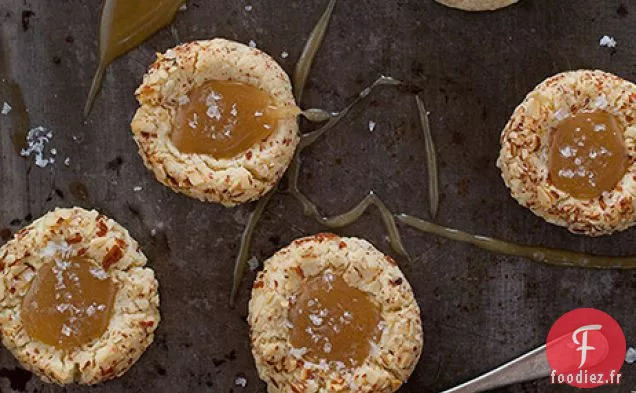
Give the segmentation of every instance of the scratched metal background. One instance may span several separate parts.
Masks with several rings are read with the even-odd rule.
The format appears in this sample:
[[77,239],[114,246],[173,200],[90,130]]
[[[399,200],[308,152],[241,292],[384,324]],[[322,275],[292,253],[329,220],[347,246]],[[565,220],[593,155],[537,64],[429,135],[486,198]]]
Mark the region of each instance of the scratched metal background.
[[[253,272],[246,278],[236,310],[227,307],[234,257],[249,206],[230,210],[175,194],[157,183],[138,157],[128,124],[137,106],[132,94],[154,54],[176,44],[174,34],[167,28],[109,68],[101,95],[87,124],[80,115],[96,63],[96,27],[99,11],[98,0],[1,0],[0,5],[0,63],[9,63],[12,77],[22,88],[33,125],[52,128],[59,161],[70,156],[71,164],[39,169],[13,151],[11,117],[0,115],[0,245],[21,226],[56,206],[80,206],[98,209],[126,226],[141,244],[160,280],[162,320],[155,343],[126,376],[90,390],[94,392],[265,392],[265,386],[257,378],[249,348],[246,309]],[[471,14],[442,7],[431,0],[340,1],[314,67],[303,105],[338,110],[381,73],[420,85],[429,110],[441,168],[440,224],[520,242],[614,255],[636,253],[633,230],[600,239],[587,239],[543,222],[510,198],[495,166],[499,133],[515,106],[540,81],[556,72],[578,68],[599,68],[636,80],[636,4],[631,0],[525,0],[500,12]],[[636,344],[635,292],[636,272],[596,271],[547,267],[521,259],[504,257],[403,228],[404,240],[414,259],[402,266],[418,297],[425,330],[425,346],[421,361],[402,393],[436,392],[466,380],[542,344],[553,321],[575,307],[589,306],[606,310],[622,324],[630,344]],[[355,204],[371,187],[395,210],[427,217],[427,189],[424,152],[413,97],[386,88],[374,94],[326,138],[306,152],[301,186],[327,213],[337,213]],[[179,14],[173,27],[182,41],[222,36],[244,42],[251,40],[278,59],[290,74],[310,30],[327,1],[257,0],[220,1],[190,0],[188,10]],[[322,230],[303,216],[297,203],[287,195],[276,195],[257,231],[253,251],[262,260],[295,238]],[[22,371],[8,351],[0,349],[0,391],[61,392]],[[339,233],[363,237],[390,254],[381,223],[375,214],[366,214],[360,222]],[[545,380],[501,389],[500,393],[570,392],[573,388],[552,386]],[[599,392],[627,393],[636,386],[636,367],[625,366],[623,386],[600,388]],[[618,40],[616,51],[598,47],[599,38],[608,33]],[[86,185],[87,195],[71,190],[73,181]],[[236,376],[247,377],[247,388],[236,387]],[[373,134],[367,128],[369,120],[378,123]],[[68,387],[69,392],[90,391],[80,387]]]

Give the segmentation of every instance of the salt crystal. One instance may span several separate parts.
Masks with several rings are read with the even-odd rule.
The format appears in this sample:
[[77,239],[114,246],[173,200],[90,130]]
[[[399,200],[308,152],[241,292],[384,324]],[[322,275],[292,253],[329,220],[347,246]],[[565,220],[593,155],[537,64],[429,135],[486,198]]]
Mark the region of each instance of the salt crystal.
[[595,106],[600,109],[604,109],[608,106],[608,102],[606,97],[604,95],[600,95],[595,101]]
[[617,46],[617,42],[613,37],[606,35],[604,35],[600,40],[599,45],[602,47],[614,48]]
[[[50,143],[53,134],[51,131],[43,127],[39,126],[29,130],[26,140],[27,140],[27,148],[22,149],[20,154],[25,157],[33,156],[35,159],[35,165],[42,168],[54,163],[55,159],[51,157],[45,157],[45,150],[46,144]],[[57,154],[56,149],[51,149],[51,155]]]
[[193,119],[188,122],[189,126],[194,129],[197,128],[198,124],[198,117],[197,113],[194,113],[193,115]]
[[325,353],[330,353],[332,350],[332,345],[328,342],[327,341],[324,345],[323,349]]
[[565,158],[573,157],[577,152],[577,149],[573,148],[569,146],[565,146],[559,150],[561,155]]
[[151,237],[155,237],[157,233],[157,229],[156,228],[152,228],[150,232]]
[[318,326],[322,325],[323,321],[323,319],[317,315],[311,314],[309,317],[311,321],[314,325]]
[[254,271],[258,269],[260,265],[260,263],[256,257],[252,257],[248,262],[249,269],[252,271]]
[[207,116],[214,119],[219,120],[221,119],[221,114],[219,108],[216,104],[215,104],[208,106],[206,113]]
[[253,10],[253,6],[251,5],[247,5],[244,7],[245,11],[250,12]]
[[248,47],[255,48],[256,48],[256,42],[254,40],[250,40],[248,45],[250,46]]
[[105,280],[109,278],[109,277],[108,273],[104,270],[100,268],[96,267],[90,267],[88,271],[92,274],[91,275],[100,280]]
[[135,186],[134,188],[133,186],[133,191],[135,192],[139,192],[143,190],[144,189],[140,186]]
[[247,379],[244,377],[237,377],[235,380],[235,384],[236,386],[240,386],[244,388],[247,386]]
[[211,105],[215,105],[217,102],[218,101],[222,99],[223,97],[222,95],[214,91],[212,91],[206,98],[206,105],[210,106]]
[[555,117],[560,121],[565,119],[566,118],[570,115],[569,109],[559,108],[555,113]]
[[64,165],[68,167],[69,165],[70,167],[70,161],[71,163],[70,157],[66,157],[64,161]]
[[595,132],[601,132],[606,130],[606,126],[603,124],[596,124],[593,129],[594,129]]
[[32,270],[28,269],[30,270],[25,270],[23,277],[25,281],[31,281],[35,274]]
[[308,352],[307,348],[303,347],[304,348],[291,348],[289,351],[290,355],[297,358],[301,358],[303,356]]
[[369,131],[372,132],[373,132],[376,126],[376,122],[372,121],[369,121],[368,126]]
[[66,325],[63,325],[62,328],[61,333],[66,336],[70,336],[72,332],[71,328]]
[[[50,240],[45,247],[40,253],[40,256],[43,258],[52,257],[58,255],[64,258],[69,256],[72,252],[72,247],[65,242],[58,244]],[[68,262],[56,260],[56,265],[61,269],[66,269],[68,266]]]
[[285,59],[288,58],[289,55],[288,52],[284,51],[281,54],[281,58]]
[[179,11],[186,11],[188,8],[186,3],[185,2],[179,7]]
[[636,348],[632,347],[629,347],[626,353],[625,361],[626,363],[631,365],[636,363]]
[[2,109],[0,113],[3,115],[7,115],[12,109],[12,107],[6,102],[4,102],[3,105]]
[[54,156],[57,155],[57,149],[53,148],[51,149],[50,150],[50,154]]

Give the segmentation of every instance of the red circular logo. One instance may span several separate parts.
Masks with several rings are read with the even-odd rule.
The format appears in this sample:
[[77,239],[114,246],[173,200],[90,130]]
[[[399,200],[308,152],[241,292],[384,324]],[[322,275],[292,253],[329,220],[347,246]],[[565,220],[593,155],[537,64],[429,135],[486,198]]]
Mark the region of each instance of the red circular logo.
[[626,357],[626,342],[624,334],[618,323],[609,315],[599,310],[590,308],[582,308],[568,312],[557,321],[550,330],[547,340],[547,358],[552,369],[551,382],[555,384],[567,384],[581,388],[592,388],[609,384],[620,384],[621,380],[620,370]]

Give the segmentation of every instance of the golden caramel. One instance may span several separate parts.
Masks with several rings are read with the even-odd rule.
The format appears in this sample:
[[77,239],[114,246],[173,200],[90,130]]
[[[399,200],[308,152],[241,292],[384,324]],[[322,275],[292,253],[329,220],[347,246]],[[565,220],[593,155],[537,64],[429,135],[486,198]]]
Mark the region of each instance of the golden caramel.
[[100,18],[99,35],[99,66],[94,76],[89,94],[84,110],[84,117],[88,116],[94,100],[99,90],[107,66],[114,60],[128,51],[137,47],[149,37],[172,21],[176,13],[185,0],[103,0],[102,5],[102,10]]
[[568,117],[557,126],[552,135],[549,154],[549,178],[556,187],[576,198],[583,199],[596,198],[606,191],[613,189],[627,171],[629,163],[628,153],[623,138],[623,130],[615,116],[605,112],[584,112]]
[[21,318],[27,332],[31,338],[62,350],[72,350],[101,336],[107,329],[112,313],[117,288],[115,283],[104,270],[87,259],[79,258],[63,259],[43,265],[38,271],[22,303]]
[[243,83],[228,81],[211,80],[196,88],[187,96],[182,97],[177,112],[172,134],[172,141],[181,153],[208,154],[216,158],[230,158],[247,150],[253,145],[268,137],[276,129],[279,120],[285,117],[295,117],[300,111],[295,107],[293,111],[278,109],[274,106],[271,97],[265,92],[253,86]]
[[289,313],[291,344],[297,350],[301,350],[305,358],[319,364],[321,360],[337,362],[341,362],[347,367],[355,367],[363,363],[369,353],[372,342],[378,342],[382,331],[380,310],[369,298],[367,294],[348,285],[343,278],[328,271],[323,274],[306,280],[291,306]]

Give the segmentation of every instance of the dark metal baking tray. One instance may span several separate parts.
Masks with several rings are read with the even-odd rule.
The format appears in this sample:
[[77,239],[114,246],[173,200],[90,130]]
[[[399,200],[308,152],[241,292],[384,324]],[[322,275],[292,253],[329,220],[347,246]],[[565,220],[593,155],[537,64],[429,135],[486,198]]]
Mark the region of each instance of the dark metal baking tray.
[[[132,94],[155,53],[175,45],[174,33],[165,28],[139,48],[115,62],[106,74],[103,90],[87,123],[82,122],[82,108],[96,64],[97,0],[1,0],[0,7],[1,60],[9,62],[24,93],[32,124],[52,128],[59,157],[70,157],[70,165],[41,169],[15,154],[9,119],[0,115],[0,226],[4,242],[11,232],[54,207],[78,205],[99,210],[124,224],[141,244],[160,280],[162,321],[155,342],[137,364],[121,378],[95,388],[67,387],[68,392],[266,392],[257,376],[250,351],[246,318],[252,271],[246,278],[235,310],[228,307],[232,271],[242,227],[251,206],[229,209],[180,196],[157,183],[138,157],[128,124],[137,106]],[[440,162],[441,196],[439,223],[473,232],[526,243],[613,255],[636,254],[633,231],[595,239],[573,235],[534,216],[511,199],[494,164],[499,151],[499,133],[515,106],[538,82],[557,72],[579,68],[599,68],[636,81],[636,4],[630,0],[521,0],[519,4],[494,13],[466,13],[446,8],[430,0],[340,1],[310,77],[303,106],[339,110],[381,73],[422,86]],[[552,323],[565,312],[581,306],[601,308],[622,323],[629,344],[636,343],[634,308],[636,272],[549,267],[518,258],[505,257],[403,228],[405,243],[414,259],[401,265],[418,296],[425,332],[424,352],[415,372],[401,393],[434,392],[451,387],[542,344]],[[300,186],[328,213],[338,213],[352,206],[372,187],[392,209],[425,217],[428,210],[424,147],[412,96],[381,88],[323,140],[306,151]],[[308,35],[327,1],[273,0],[206,1],[192,0],[172,25],[182,41],[220,36],[244,42],[254,40],[260,48],[274,55],[290,74]],[[322,230],[305,216],[291,196],[276,195],[256,232],[253,253],[262,260],[295,238]],[[42,383],[22,370],[7,350],[0,351],[0,391],[57,392],[63,389]],[[390,254],[380,220],[372,213],[339,233],[366,238]],[[572,392],[571,387],[550,385],[544,380],[498,390],[507,393]],[[636,368],[624,367],[624,385],[599,388],[597,392],[626,393],[636,386]],[[599,47],[599,38],[608,33],[619,42],[615,50]],[[74,181],[86,185],[87,195],[70,190]],[[234,384],[237,375],[248,379],[245,389]],[[369,120],[378,123],[372,134],[368,128]]]

